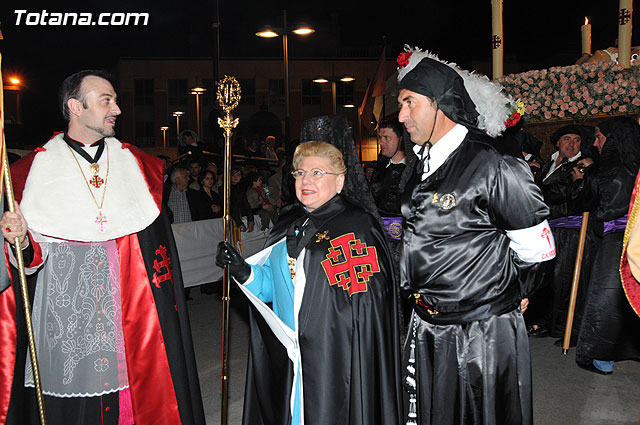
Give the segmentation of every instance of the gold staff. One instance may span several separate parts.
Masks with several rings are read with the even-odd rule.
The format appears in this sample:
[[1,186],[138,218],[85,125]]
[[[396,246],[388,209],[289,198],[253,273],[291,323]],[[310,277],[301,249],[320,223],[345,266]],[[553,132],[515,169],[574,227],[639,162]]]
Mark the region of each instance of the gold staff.
[[[218,103],[225,113],[224,118],[218,118],[218,125],[225,131],[224,195],[224,240],[230,244],[231,241],[230,191],[231,153],[231,142],[232,130],[239,124],[239,119],[232,117],[231,112],[239,103],[241,96],[241,89],[237,79],[225,75],[224,79],[218,83],[217,96]],[[229,340],[228,336],[229,324],[230,280],[229,265],[223,269],[223,316],[222,321],[223,325],[222,334],[222,370],[221,379],[222,383],[221,400],[221,425],[227,425],[228,395],[228,356]]]
[[567,318],[562,347],[562,352],[565,356],[569,349],[577,297],[578,287],[580,278],[582,261],[586,239],[588,221],[589,219],[589,212],[584,212],[582,216],[582,221],[580,230],[578,246],[573,276],[572,286],[570,294],[570,300],[567,314]]
[[[40,381],[40,377],[31,317],[31,307],[24,266],[24,262],[20,238],[16,238],[14,243],[15,245],[15,255],[18,267],[21,293],[23,302],[23,306],[28,337],[28,341],[31,360],[38,407],[41,424],[46,425],[46,418],[41,386]],[[0,132],[2,155],[2,161],[4,169],[3,176],[0,176],[0,187],[2,184],[2,177],[4,177],[4,185],[7,197],[7,201],[10,212],[15,212],[15,200],[4,135],[4,115],[3,92],[1,73],[0,74]],[[0,69],[2,58],[0,54]]]

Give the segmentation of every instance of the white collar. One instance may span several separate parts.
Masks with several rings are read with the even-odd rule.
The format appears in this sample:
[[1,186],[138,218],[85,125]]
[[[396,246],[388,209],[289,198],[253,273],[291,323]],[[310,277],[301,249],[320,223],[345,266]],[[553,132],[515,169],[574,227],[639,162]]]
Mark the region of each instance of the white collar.
[[[109,172],[102,212],[107,221],[101,232],[95,221],[99,212],[90,194],[87,182],[83,180],[92,176],[88,162],[78,156],[77,164],[61,133],[44,145],[43,149],[35,155],[27,176],[20,206],[30,228],[43,235],[62,239],[86,242],[99,242],[117,238],[143,230],[157,218],[160,212],[136,158],[129,149],[124,149],[121,142],[114,138],[104,139],[110,153],[105,152],[98,161],[100,168],[99,176],[105,180],[108,156]],[[105,184],[98,189],[91,187],[98,203],[100,203]],[[77,165],[80,164],[85,177],[83,177]]]
[[[561,152],[557,151],[552,154],[552,155],[550,159],[551,163],[551,165],[545,176],[543,178],[543,182],[556,171],[559,167],[557,163],[557,158],[559,157],[560,153]],[[580,156],[581,158],[581,151],[579,151],[576,155],[566,160],[570,162],[577,160]]]
[[[468,129],[464,126],[458,123],[429,149],[430,158],[428,162],[428,168],[425,160],[425,169],[430,171],[423,171],[422,180],[423,180],[433,174],[460,145],[468,133]],[[415,145],[413,148],[414,152],[418,155],[422,145]],[[424,154],[426,156],[426,149]]]
[[391,166],[389,165],[406,164],[407,160],[407,156],[405,155],[400,161],[396,162],[393,161],[392,158],[389,158],[388,163],[387,161],[386,167]]

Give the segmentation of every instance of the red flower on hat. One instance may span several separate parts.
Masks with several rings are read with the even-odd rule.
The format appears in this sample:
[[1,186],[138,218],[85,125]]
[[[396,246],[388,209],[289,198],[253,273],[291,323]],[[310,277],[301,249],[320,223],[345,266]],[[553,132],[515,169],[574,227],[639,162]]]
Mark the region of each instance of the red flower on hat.
[[409,61],[409,59],[413,53],[414,52],[404,52],[400,53],[397,59],[397,62],[399,66],[399,68],[402,68],[408,65]]
[[519,112],[518,111],[514,111],[511,115],[506,121],[505,123],[507,127],[510,127],[515,125],[520,120],[521,116]]

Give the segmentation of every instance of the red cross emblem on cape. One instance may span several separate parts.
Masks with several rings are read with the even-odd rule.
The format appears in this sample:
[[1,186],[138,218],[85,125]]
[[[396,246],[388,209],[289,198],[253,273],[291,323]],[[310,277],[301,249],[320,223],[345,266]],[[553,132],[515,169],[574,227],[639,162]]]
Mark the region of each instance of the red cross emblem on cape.
[[[160,262],[156,259],[154,259],[153,267],[155,270],[152,279],[153,284],[159,289],[161,283],[168,280],[172,283],[172,278],[173,278],[171,266],[171,258],[167,254],[167,248],[161,245],[156,251],[156,255],[160,255],[162,260]],[[164,273],[160,274],[162,271],[164,269]]]
[[355,239],[354,233],[349,233],[330,240],[331,247],[329,247],[326,257],[321,263],[331,286],[337,285],[344,290],[348,290],[350,296],[355,293],[367,291],[367,285],[371,276],[380,270],[376,248],[362,243],[359,239]]

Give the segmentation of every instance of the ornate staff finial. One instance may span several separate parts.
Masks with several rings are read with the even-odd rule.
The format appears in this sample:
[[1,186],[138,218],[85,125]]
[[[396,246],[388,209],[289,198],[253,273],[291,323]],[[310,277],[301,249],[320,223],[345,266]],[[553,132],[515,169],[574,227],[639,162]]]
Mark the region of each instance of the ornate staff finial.
[[224,118],[218,118],[218,123],[220,127],[228,131],[236,127],[239,121],[236,117],[235,121],[231,115],[231,111],[237,107],[241,98],[241,87],[235,77],[225,75],[222,81],[218,82],[217,93],[217,99],[220,106],[225,112]]

